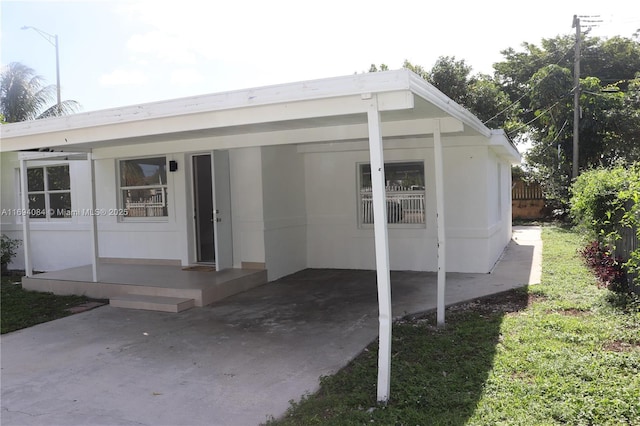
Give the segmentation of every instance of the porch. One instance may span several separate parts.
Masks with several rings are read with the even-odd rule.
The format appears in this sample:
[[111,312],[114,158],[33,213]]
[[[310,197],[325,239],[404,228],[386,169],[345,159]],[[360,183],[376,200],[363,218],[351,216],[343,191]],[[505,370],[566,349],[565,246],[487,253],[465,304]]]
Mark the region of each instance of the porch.
[[124,264],[101,262],[99,266],[100,274],[100,282],[92,282],[92,266],[88,265],[38,274],[23,278],[22,284],[25,289],[64,295],[76,294],[99,299],[109,299],[113,306],[173,312],[178,312],[193,306],[202,307],[227,297],[267,283],[267,271],[263,269],[226,269],[218,272],[210,268],[185,268],[175,265]]

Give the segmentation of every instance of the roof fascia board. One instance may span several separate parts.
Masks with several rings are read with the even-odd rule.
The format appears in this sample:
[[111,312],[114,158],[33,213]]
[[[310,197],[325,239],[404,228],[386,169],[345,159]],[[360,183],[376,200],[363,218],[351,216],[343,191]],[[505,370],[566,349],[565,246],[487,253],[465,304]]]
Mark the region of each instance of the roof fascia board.
[[[63,148],[71,144],[90,147],[93,143],[169,133],[175,133],[283,121],[357,114],[366,112],[366,103],[362,99],[360,94],[333,98],[326,98],[307,101],[287,102],[276,104],[200,112],[191,114],[149,118],[142,120],[121,122],[108,125],[52,131],[44,133],[13,135],[10,130],[3,132],[3,141],[0,147],[0,151],[10,151],[46,148]],[[388,111],[413,108],[414,104],[413,94],[407,90],[386,92],[379,94],[381,111]]]
[[46,133],[54,131],[106,125],[151,119],[163,118],[217,111],[232,110],[243,108],[357,95],[364,93],[378,93],[409,90],[409,72],[405,70],[376,73],[358,74],[347,76],[285,84],[196,96],[103,110],[75,114],[62,117],[57,117],[3,125],[0,129],[4,138],[26,134]]
[[522,157],[513,142],[502,129],[491,130],[491,134],[489,142],[489,146],[499,155],[509,161],[514,165],[521,163]]
[[68,152],[32,152],[26,151],[24,152],[18,152],[18,158],[19,160],[23,159],[27,161],[40,161],[63,160],[87,160],[87,153],[85,152],[72,151]]
[[491,137],[491,130],[484,125],[476,116],[458,104],[421,77],[414,73],[410,73],[409,77],[412,92],[434,105],[449,115],[459,120],[485,137]]

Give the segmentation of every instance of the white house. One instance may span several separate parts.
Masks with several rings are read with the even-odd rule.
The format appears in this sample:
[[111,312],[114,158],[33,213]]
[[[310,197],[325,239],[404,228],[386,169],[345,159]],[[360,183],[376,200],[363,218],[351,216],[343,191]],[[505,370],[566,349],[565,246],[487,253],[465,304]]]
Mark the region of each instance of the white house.
[[[2,172],[2,233],[23,240],[25,249],[11,267],[25,267],[29,286],[66,293],[74,291],[98,297],[130,291],[134,287],[117,281],[105,264],[147,264],[144,273],[127,272],[139,281],[171,275],[170,280],[193,280],[177,266],[215,264],[217,271],[259,270],[270,281],[306,268],[377,269],[380,333],[378,400],[388,399],[391,319],[389,270],[438,271],[438,323],[444,322],[445,272],[490,272],[511,237],[511,165],[520,162],[520,154],[502,130],[490,130],[479,120],[411,71],[401,70],[303,82],[186,98],[0,126]],[[83,272],[82,265],[92,265],[84,287],[67,285],[79,276],[42,274],[29,279],[33,270]],[[248,284],[229,284],[223,292],[197,296],[197,306],[262,282],[255,278]],[[139,294],[157,294],[152,284],[135,287]],[[206,291],[216,283],[198,283]]]
[[[378,107],[384,151],[390,269],[429,271],[437,270],[436,159],[434,152],[434,128],[438,124],[442,140],[443,200],[446,223],[447,271],[489,272],[511,237],[511,166],[521,158],[503,131],[488,129],[475,117],[413,73],[405,70],[349,76],[179,99],[2,126],[2,233],[18,238],[24,237],[20,192],[20,159],[26,160],[31,262],[34,269],[48,271],[92,263],[92,219],[96,218],[98,258],[189,264],[217,262],[218,268],[265,267],[271,280],[305,268],[375,269],[368,112],[373,99]],[[23,255],[17,257],[12,267],[25,267]],[[92,166],[96,183],[90,182]]]

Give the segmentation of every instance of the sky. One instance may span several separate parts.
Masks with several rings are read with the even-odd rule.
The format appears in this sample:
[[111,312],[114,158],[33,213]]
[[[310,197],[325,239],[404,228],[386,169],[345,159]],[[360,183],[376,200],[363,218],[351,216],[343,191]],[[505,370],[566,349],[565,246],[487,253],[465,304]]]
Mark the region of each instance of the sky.
[[230,0],[150,0],[18,1],[0,0],[0,63],[20,62],[32,68],[50,84],[56,82],[55,47],[33,29],[21,30],[24,25],[58,36],[62,98],[79,101],[82,111],[91,111],[209,93],[353,74],[367,71],[372,63],[388,65],[392,69],[400,69],[405,59],[429,70],[441,55],[463,60],[476,72],[492,74],[492,64],[504,59],[500,52],[510,47],[520,51],[522,42],[537,44],[544,38],[575,34],[571,26],[574,14],[588,16],[599,15],[601,22],[590,31],[592,36],[611,37],[616,35],[631,37],[640,26],[640,10],[627,0],[596,1],[588,0],[542,0],[523,2],[508,0],[463,1],[359,0]]

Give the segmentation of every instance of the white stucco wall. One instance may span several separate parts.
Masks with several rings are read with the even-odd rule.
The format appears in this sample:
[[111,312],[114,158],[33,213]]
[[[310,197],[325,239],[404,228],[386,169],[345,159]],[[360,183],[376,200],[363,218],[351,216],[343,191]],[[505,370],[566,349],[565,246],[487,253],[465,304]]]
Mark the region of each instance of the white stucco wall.
[[[465,138],[448,136],[443,138],[444,152],[445,219],[447,236],[447,270],[459,272],[489,272],[507,242],[504,237],[510,232],[510,219],[504,191],[510,191],[510,185],[506,180],[510,173],[505,165],[501,165],[502,207],[498,211],[498,160],[481,138]],[[358,225],[357,206],[357,163],[369,162],[367,145],[350,144],[348,150],[342,150],[341,144],[328,144],[305,149],[305,163],[308,225],[307,244],[308,266],[313,267],[371,269],[375,268],[373,229]],[[385,162],[423,160],[425,164],[426,214],[426,227],[391,225],[389,229],[389,240],[391,268],[395,270],[436,270],[437,263],[435,181],[432,138],[396,141],[385,141]],[[400,146],[411,146],[415,148],[405,149]],[[507,231],[505,220],[509,223]]]
[[[373,228],[369,226],[358,226],[358,211],[357,164],[369,162],[369,153],[355,146],[353,150],[335,152],[332,145],[316,146],[316,152],[305,153],[308,230],[307,258],[309,267],[334,268],[375,269],[375,261]],[[390,255],[392,268],[400,270],[433,270],[436,251],[435,242],[435,212],[434,193],[433,156],[428,148],[421,149],[389,149],[385,151],[385,161],[418,160],[425,160],[426,190],[426,226],[391,227],[389,234]],[[364,148],[367,143],[362,143],[360,148]]]
[[[90,260],[90,250],[89,217],[77,215],[67,219],[54,219],[50,220],[38,219],[30,220],[32,254],[32,264],[35,271],[49,271],[63,269],[88,264]],[[17,153],[1,153],[0,158],[1,187],[0,208],[4,213],[0,218],[1,233],[15,239],[23,240],[22,216],[15,215],[15,209],[22,209],[19,197],[19,162]],[[86,194],[89,187],[89,170],[86,161],[76,160],[72,161],[56,160],[29,162],[28,167],[51,165],[69,164],[69,170],[71,181],[71,193],[72,209],[79,210],[91,208]],[[21,246],[9,268],[14,269],[24,269],[24,246]]]
[[[271,280],[308,267],[320,268],[375,269],[373,228],[358,225],[357,164],[370,162],[367,141],[302,145],[281,145],[229,149],[233,236],[234,267],[241,267],[243,262],[265,263]],[[461,272],[489,272],[511,236],[510,165],[495,154],[482,138],[444,136],[445,205],[447,240],[447,270]],[[189,161],[190,152],[166,152],[167,143],[135,145],[94,150],[98,209],[117,209],[117,161],[126,158],[163,155],[179,162],[178,172],[168,173],[169,217],[158,221],[142,220],[120,220],[114,216],[98,216],[100,257],[112,258],[179,260],[183,264],[193,263],[193,224],[189,220],[192,207]],[[390,226],[389,233],[391,267],[395,270],[435,270],[437,263],[435,185],[433,162],[433,142],[430,137],[385,141],[385,162],[424,160],[426,185],[426,225]],[[36,270],[54,270],[90,263],[89,217],[78,216],[65,221],[31,222],[34,266]],[[72,161],[70,167],[72,178],[72,208],[90,208],[88,164],[84,161]],[[2,157],[2,206],[17,207],[16,183],[17,155],[4,153]],[[17,238],[23,237],[19,218],[2,216],[2,232]],[[198,153],[207,152],[207,140],[198,140]],[[23,267],[21,254],[12,267]]]
[[232,206],[234,266],[241,267],[241,262],[252,262],[265,263],[264,225],[262,181],[262,165],[261,148],[255,148],[247,148],[233,149],[229,151],[230,165],[230,175]]
[[299,153],[294,145],[265,147],[262,148],[262,180],[263,184],[264,240],[268,278],[272,280],[306,268],[307,264],[306,252],[307,248],[304,157]]
[[[98,216],[99,246],[99,257],[104,258],[146,259],[179,261],[183,258],[183,245],[185,212],[175,207],[185,205],[185,168],[181,167],[177,172],[167,172],[168,210],[168,218],[124,218],[109,214]],[[142,157],[129,151],[129,147],[121,147],[116,154],[105,155],[96,149],[95,173],[96,209],[108,212],[113,209],[121,208],[118,201],[118,185],[117,162],[122,159]],[[143,156],[162,156],[167,154],[153,152],[151,148],[148,154]],[[168,161],[181,157],[168,154]]]

